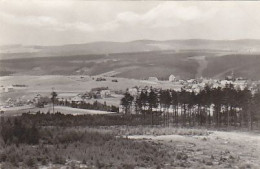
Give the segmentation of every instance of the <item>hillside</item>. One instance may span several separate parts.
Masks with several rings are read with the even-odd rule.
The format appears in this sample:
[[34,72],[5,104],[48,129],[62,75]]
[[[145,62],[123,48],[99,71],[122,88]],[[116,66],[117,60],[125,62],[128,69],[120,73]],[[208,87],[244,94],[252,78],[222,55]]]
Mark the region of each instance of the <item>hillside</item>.
[[96,54],[104,54],[123,53],[144,52],[153,51],[176,50],[176,51],[183,50],[193,50],[221,52],[237,52],[241,53],[248,52],[260,52],[260,40],[253,40],[249,39],[239,40],[215,40],[193,39],[189,39],[185,40],[172,40],[164,41],[144,40],[140,40],[128,42],[97,42],[82,44],[72,44],[57,46],[34,46],[12,45],[0,46],[0,59],[26,58],[38,57],[61,56],[83,55]]
[[[169,51],[165,52],[150,52],[130,53],[112,54],[108,56],[106,55],[83,55],[63,57],[52,57],[30,58],[3,60],[0,63],[0,69],[1,75],[102,75],[140,79],[146,79],[151,76],[155,76],[161,79],[167,79],[170,73],[185,79],[198,77],[202,76],[206,77],[223,78],[233,70],[236,75],[256,79],[260,79],[260,55],[229,54],[219,57],[218,58],[217,53],[201,52],[180,52]],[[203,59],[199,59],[201,55]]]
[[6,52],[0,54],[0,76],[9,75],[96,75],[113,76],[140,79],[146,79],[151,76],[155,76],[161,79],[167,79],[171,73],[184,79],[193,78],[202,76],[207,77],[222,78],[234,71],[235,75],[256,79],[260,79],[260,70],[259,66],[260,62],[260,40],[247,40],[225,41],[207,40],[194,39],[190,40],[181,40],[161,41],[143,40],[128,42],[100,42],[84,44],[77,44],[58,46],[26,46],[18,45],[2,46],[0,50]]

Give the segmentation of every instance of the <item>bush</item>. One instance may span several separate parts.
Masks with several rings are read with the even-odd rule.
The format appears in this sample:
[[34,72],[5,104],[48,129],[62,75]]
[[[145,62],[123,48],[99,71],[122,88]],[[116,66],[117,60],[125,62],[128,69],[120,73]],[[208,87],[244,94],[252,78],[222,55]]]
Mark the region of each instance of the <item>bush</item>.
[[134,169],[136,167],[134,165],[130,164],[124,164],[123,163],[122,168],[127,169]]
[[65,158],[61,156],[56,154],[54,157],[53,162],[55,164],[65,164],[66,163],[66,159]]
[[35,159],[34,159],[30,157],[28,157],[30,158],[26,160],[26,164],[28,167],[32,167],[35,166],[36,162]]
[[70,131],[68,132],[60,133],[59,136],[58,134],[54,140],[58,143],[62,143],[62,144],[66,143],[70,143],[74,142],[79,141],[83,138],[83,134],[79,132],[74,131]]
[[25,125],[22,121],[21,119],[16,118],[12,123],[9,119],[5,122],[6,121],[1,122],[1,135],[5,144],[9,143],[9,144],[13,143],[18,144],[24,143],[29,144],[38,144],[39,140],[39,133],[38,128],[34,125]]
[[1,153],[3,154],[0,154],[0,162],[5,162],[7,158],[7,155],[5,153]]

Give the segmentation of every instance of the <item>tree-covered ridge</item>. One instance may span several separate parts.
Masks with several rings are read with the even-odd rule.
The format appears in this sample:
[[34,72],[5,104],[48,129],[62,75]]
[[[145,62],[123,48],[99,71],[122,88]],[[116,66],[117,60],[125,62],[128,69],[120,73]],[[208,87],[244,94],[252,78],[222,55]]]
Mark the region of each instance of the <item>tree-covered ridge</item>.
[[77,101],[68,102],[67,100],[63,101],[64,100],[60,101],[57,100],[56,103],[58,105],[70,107],[75,108],[83,109],[98,110],[111,112],[115,112],[115,113],[119,111],[117,106],[111,105],[107,105],[106,102],[102,103],[98,102],[97,100],[92,103],[89,103],[84,101],[76,102]]
[[205,125],[210,126],[221,127],[225,126],[246,127],[252,128],[254,124],[258,123],[260,116],[260,93],[258,92],[254,94],[247,88],[243,90],[234,88],[233,84],[229,84],[222,88],[211,88],[207,85],[204,89],[197,93],[184,90],[179,91],[171,90],[165,90],[153,88],[146,88],[139,90],[136,96],[133,96],[127,91],[121,100],[121,104],[126,114],[131,113],[142,114],[145,120],[146,116],[151,116],[151,124],[157,124],[157,118],[163,118],[163,124],[168,125],[172,123],[177,125],[190,126],[200,125],[201,126]]

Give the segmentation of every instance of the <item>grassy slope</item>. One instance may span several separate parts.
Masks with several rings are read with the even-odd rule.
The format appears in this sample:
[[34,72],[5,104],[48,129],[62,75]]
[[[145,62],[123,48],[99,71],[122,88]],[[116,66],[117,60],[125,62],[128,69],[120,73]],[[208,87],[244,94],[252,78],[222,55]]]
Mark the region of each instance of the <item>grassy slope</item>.
[[220,57],[209,57],[207,58],[208,62],[208,64],[207,68],[203,71],[204,76],[213,77],[220,78],[218,77],[223,77],[227,74],[230,74],[233,70],[236,76],[238,76],[247,77],[251,79],[260,79],[260,66],[259,68],[260,62],[260,55],[252,55],[236,54],[238,55],[232,54],[234,55],[228,55]]
[[79,56],[57,57],[53,57],[22,59],[1,60],[0,65],[0,72],[8,71],[20,75],[53,75],[57,74],[62,75],[70,75],[81,74],[96,75],[111,71],[115,71],[118,72],[118,76],[124,77],[137,78],[146,78],[150,76],[168,77],[171,74],[179,75],[185,78],[189,78],[193,77],[198,65],[196,61],[192,60],[187,60],[187,57],[198,56],[206,53],[197,52],[193,52],[177,53],[172,51],[168,52],[153,52],[131,53],[113,54],[108,56],[104,55],[87,55]]
[[86,55],[68,56],[33,58],[2,60],[0,62],[0,69],[1,75],[12,73],[16,75],[93,75],[97,75],[112,71],[115,72],[115,76],[129,78],[145,79],[151,76],[155,76],[166,80],[171,73],[184,79],[194,78],[199,70],[199,60],[189,58],[197,56],[206,56],[206,60],[208,63],[206,68],[201,71],[202,75],[208,77],[223,78],[233,70],[237,76],[242,76],[254,79],[260,79],[260,70],[259,66],[260,60],[260,55],[240,54],[221,54],[221,57],[215,57],[220,54],[218,51],[214,52],[186,51],[181,52],[167,51],[154,51],[150,52],[124,53],[105,55]]

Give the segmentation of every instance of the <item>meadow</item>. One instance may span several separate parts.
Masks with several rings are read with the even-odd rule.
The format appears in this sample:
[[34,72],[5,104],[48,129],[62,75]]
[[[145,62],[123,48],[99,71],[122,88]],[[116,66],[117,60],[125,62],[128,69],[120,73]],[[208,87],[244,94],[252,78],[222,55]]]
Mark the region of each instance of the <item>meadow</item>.
[[[210,130],[200,127],[187,128],[177,127],[165,127],[158,125],[140,125],[139,121],[118,116],[104,115],[92,115],[76,116],[57,114],[41,114],[23,114],[22,116],[1,118],[0,153],[0,167],[4,169],[21,168],[94,168],[124,168],[128,169],[141,168],[150,168],[154,169],[163,168],[167,169],[174,168],[214,168],[218,169],[227,168],[259,168],[260,151],[259,146],[260,137],[259,134],[234,131],[222,131]],[[60,122],[56,121],[59,116]]]

